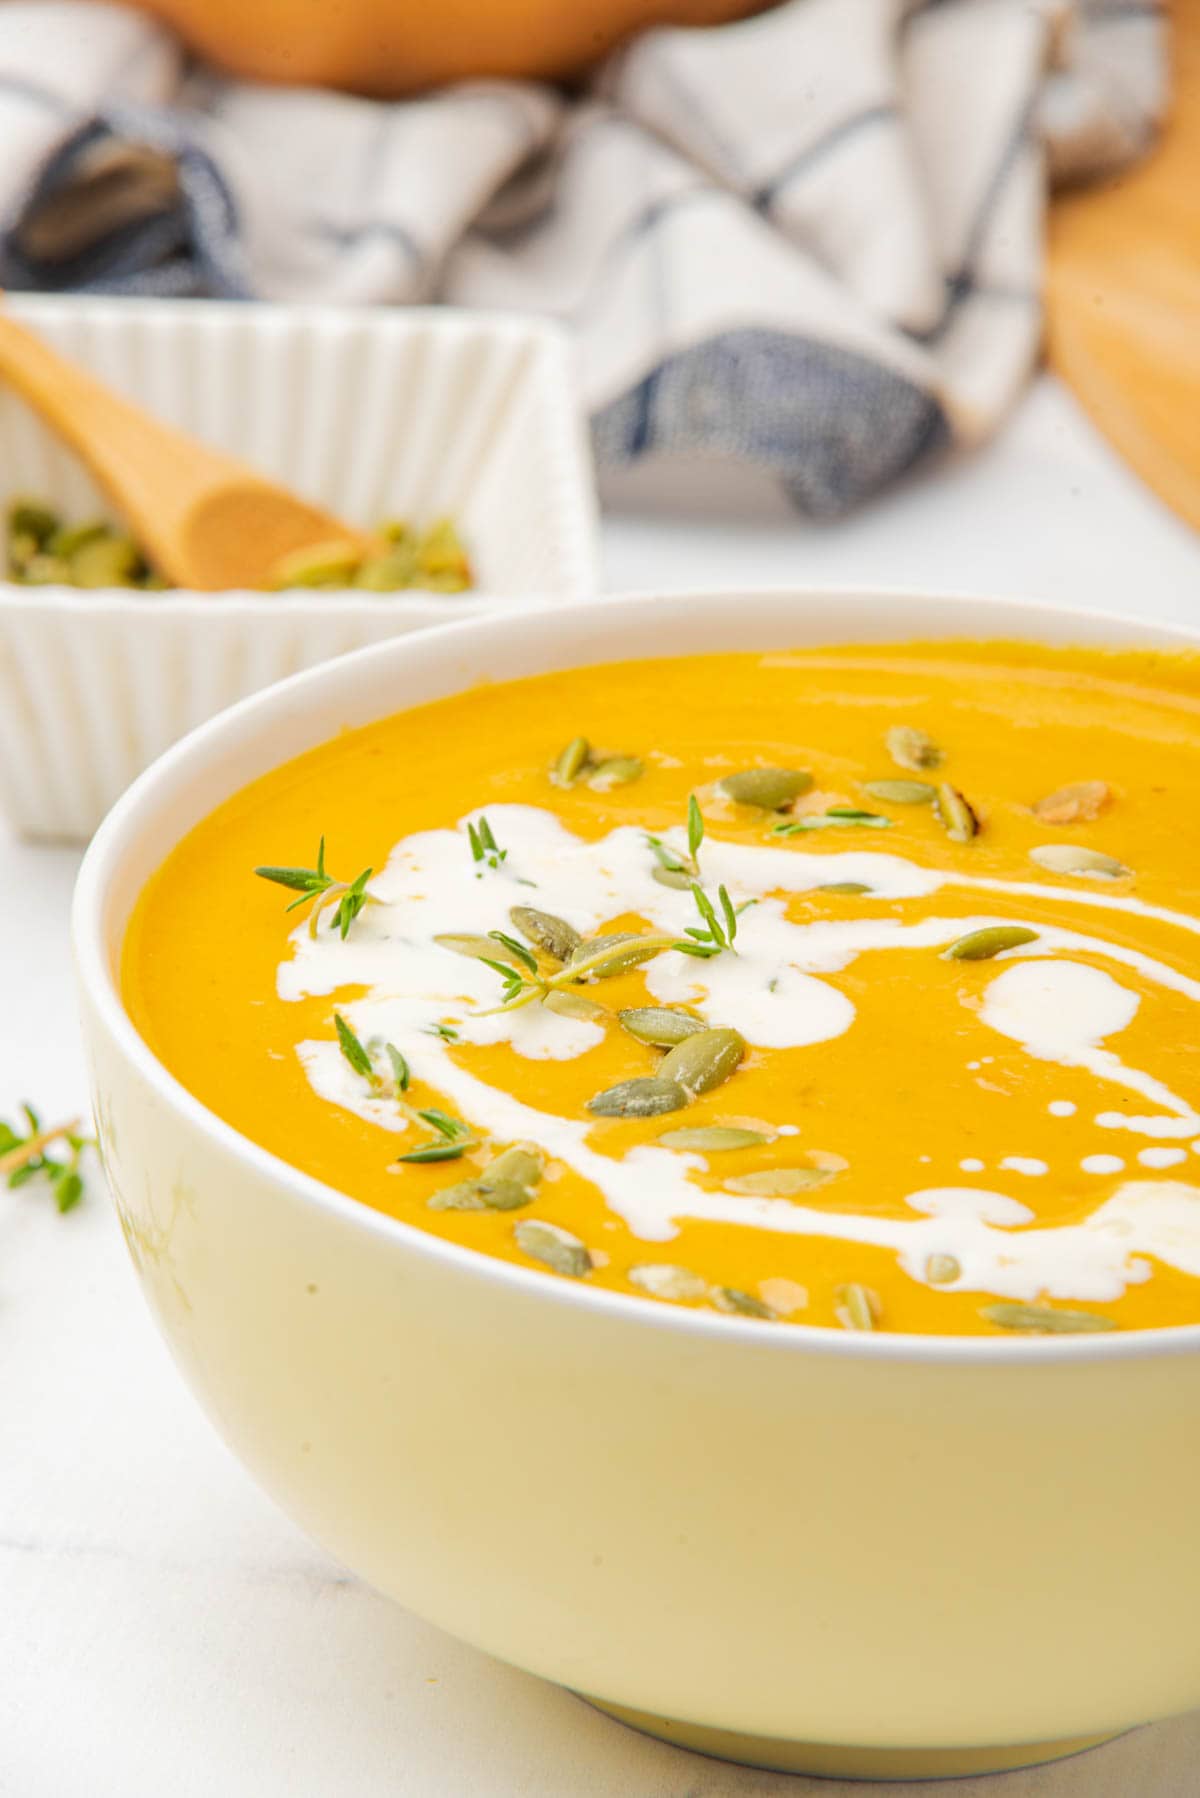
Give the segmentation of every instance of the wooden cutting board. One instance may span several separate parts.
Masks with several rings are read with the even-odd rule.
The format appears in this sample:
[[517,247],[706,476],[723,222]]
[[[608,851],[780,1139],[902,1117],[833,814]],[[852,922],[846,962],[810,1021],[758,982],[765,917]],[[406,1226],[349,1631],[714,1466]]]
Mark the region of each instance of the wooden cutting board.
[[1068,382],[1097,425],[1157,494],[1200,530],[1200,0],[1184,0],[1173,13],[1173,112],[1163,144],[1145,163],[1119,179],[1057,200],[1051,213],[1047,305],[1047,345],[1050,364]]

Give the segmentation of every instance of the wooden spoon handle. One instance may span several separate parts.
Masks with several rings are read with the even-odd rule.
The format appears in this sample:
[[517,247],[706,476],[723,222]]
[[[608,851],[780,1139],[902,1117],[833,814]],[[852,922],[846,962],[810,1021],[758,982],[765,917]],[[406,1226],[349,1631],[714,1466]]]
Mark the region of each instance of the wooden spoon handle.
[[163,540],[172,536],[179,521],[181,501],[189,511],[195,502],[198,475],[201,488],[209,471],[215,484],[227,484],[234,463],[146,415],[0,310],[0,376],[30,403],[57,434],[73,448],[155,558]]

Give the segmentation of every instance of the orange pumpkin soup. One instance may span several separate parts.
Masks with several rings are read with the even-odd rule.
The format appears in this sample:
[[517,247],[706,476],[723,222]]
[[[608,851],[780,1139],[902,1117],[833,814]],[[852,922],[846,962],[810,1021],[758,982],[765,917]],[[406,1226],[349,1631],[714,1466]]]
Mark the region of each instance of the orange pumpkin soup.
[[611,664],[476,689],[349,732],[251,784],[180,841],[140,897],[123,949],[125,1003],[150,1047],[193,1094],[248,1137],[324,1182],[415,1227],[523,1266],[620,1292],[772,1322],[939,1334],[1075,1333],[1200,1322],[1200,854],[1200,665],[1180,657],[934,643]]

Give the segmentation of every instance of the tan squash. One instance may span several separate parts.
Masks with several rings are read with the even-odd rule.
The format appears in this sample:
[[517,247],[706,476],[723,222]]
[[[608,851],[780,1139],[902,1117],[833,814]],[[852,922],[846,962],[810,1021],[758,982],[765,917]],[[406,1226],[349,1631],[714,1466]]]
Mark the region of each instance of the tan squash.
[[553,79],[579,72],[633,33],[658,25],[712,25],[762,10],[763,0],[568,0],[377,0],[240,0],[140,0],[141,7],[172,26],[192,50],[231,74],[275,83],[325,85],[388,98],[455,81],[487,76]]

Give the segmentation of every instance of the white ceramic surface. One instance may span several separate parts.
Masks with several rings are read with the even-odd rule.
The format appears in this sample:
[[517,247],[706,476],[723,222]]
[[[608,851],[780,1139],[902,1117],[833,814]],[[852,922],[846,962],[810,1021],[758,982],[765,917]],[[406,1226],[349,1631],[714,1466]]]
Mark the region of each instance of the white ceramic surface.
[[[22,321],[157,415],[242,458],[355,523],[371,525],[387,516],[455,518],[474,560],[479,587],[466,595],[322,593],[296,595],[93,592],[0,583],[0,805],[20,832],[37,837],[87,838],[109,805],[143,767],[187,730],[248,693],[332,656],[447,619],[489,614],[499,602],[545,604],[590,596],[599,579],[590,449],[577,411],[570,346],[555,327],[519,318],[445,311],[296,308],[205,302],[15,297],[4,302]],[[82,468],[16,395],[0,388],[0,501],[25,492],[51,499],[72,519],[110,511]]]
[[1165,631],[1046,608],[856,596],[740,596],[621,602],[436,632],[313,672],[237,709],[173,751],[120,804],[93,845],[77,892],[75,929],[97,1113],[125,1237],[157,1318],[189,1380],[233,1449],[304,1526],[364,1577],[466,1640],[616,1706],[779,1743],[842,1744],[878,1770],[926,1750],[952,1751],[962,1762],[1117,1730],[1200,1701],[1200,1660],[1193,1629],[1200,1579],[1193,1521],[1200,1495],[1200,1329],[1049,1343],[862,1338],[818,1330],[771,1329],[578,1288],[474,1255],[358,1207],[255,1149],[192,1101],[155,1062],[122,1013],[112,961],[135,893],[172,841],[230,791],[340,727],[492,677],[672,648],[763,647],[920,634],[1110,643],[1191,641]]

